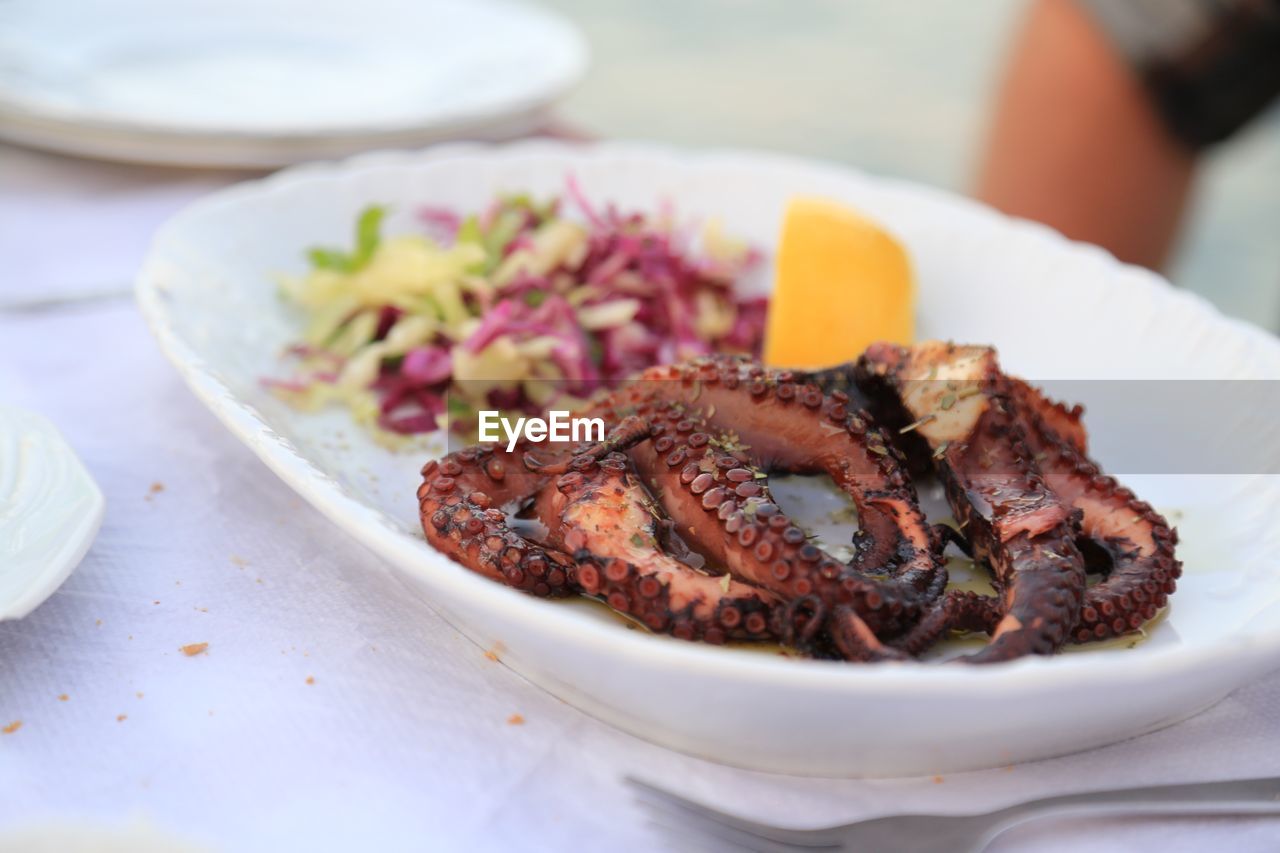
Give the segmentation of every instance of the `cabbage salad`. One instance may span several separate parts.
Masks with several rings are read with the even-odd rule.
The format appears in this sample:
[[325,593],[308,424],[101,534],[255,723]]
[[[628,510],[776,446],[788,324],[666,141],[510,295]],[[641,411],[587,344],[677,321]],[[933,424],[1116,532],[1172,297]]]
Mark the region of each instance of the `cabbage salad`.
[[484,212],[468,215],[432,207],[419,211],[420,233],[384,235],[385,207],[369,207],[358,216],[352,249],[311,248],[307,274],[281,279],[282,295],[306,316],[301,340],[286,349],[293,376],[263,380],[273,393],[300,407],[347,405],[358,422],[387,437],[452,428],[463,434],[473,429],[479,409],[539,415],[553,403],[566,407],[649,366],[715,352],[760,355],[767,298],[738,293],[738,282],[761,261],[756,249],[725,236],[713,221],[698,233],[677,226],[669,209],[654,215],[593,206],[570,178],[564,195],[538,201],[525,194],[500,195]]

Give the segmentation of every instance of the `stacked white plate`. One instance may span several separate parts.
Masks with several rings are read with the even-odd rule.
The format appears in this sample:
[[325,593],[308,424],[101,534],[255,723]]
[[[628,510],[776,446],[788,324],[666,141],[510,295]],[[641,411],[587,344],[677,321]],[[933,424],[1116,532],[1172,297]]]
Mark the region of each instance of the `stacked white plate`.
[[508,0],[363,0],[359,3],[294,0],[129,0],[50,3],[39,0],[12,0],[0,5],[0,138],[74,154],[118,160],[193,165],[268,167],[380,147],[414,147],[450,138],[499,139],[526,134],[544,122],[547,108],[578,81],[586,68],[586,45],[573,25],[536,7]]

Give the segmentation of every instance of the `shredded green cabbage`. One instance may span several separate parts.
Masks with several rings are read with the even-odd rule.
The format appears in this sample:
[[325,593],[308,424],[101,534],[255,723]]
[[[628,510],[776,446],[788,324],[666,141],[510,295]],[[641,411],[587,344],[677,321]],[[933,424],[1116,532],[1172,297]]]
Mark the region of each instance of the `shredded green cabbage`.
[[[424,209],[421,233],[384,236],[385,206],[371,206],[358,214],[352,249],[312,248],[307,273],[281,279],[281,294],[306,317],[301,340],[286,351],[293,360],[293,378],[263,380],[273,392],[299,407],[348,405],[357,421],[386,436],[429,432],[448,425],[468,432],[480,408],[536,414],[552,404],[572,402],[648,366],[716,351],[760,353],[766,300],[738,293],[741,276],[759,262],[759,252],[709,223],[696,250],[668,213],[655,217],[593,207],[570,178],[565,197],[538,201],[525,194],[500,196],[485,212],[464,216],[446,210]],[[566,199],[576,205],[577,217],[564,214]]]

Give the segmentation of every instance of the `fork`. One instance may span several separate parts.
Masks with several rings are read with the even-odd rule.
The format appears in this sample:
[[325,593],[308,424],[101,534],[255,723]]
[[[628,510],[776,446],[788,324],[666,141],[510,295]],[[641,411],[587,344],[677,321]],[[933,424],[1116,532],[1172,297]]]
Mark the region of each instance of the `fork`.
[[980,814],[960,815],[901,814],[868,819],[842,826],[809,830],[797,830],[771,826],[721,812],[634,777],[626,779],[659,827],[688,847],[696,839],[702,842],[693,849],[752,850],[768,853],[803,850],[840,850],[861,851],[908,850],[920,852],[976,853],[985,849],[997,836],[1015,826],[1042,818],[1078,815],[1092,817],[1173,815],[1240,816],[1280,815],[1280,777],[1130,788],[1047,797]]

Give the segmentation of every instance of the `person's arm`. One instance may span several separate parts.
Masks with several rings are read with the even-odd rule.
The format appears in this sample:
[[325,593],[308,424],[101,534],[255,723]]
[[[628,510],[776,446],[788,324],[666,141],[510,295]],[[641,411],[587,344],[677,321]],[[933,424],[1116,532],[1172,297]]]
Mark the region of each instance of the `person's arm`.
[[1166,260],[1178,231],[1193,175],[1194,154],[1169,134],[1141,81],[1087,14],[1072,0],[1035,0],[1018,39],[998,99],[975,195],[1007,213],[1042,221],[1072,238],[1099,244],[1121,259],[1158,269]]

